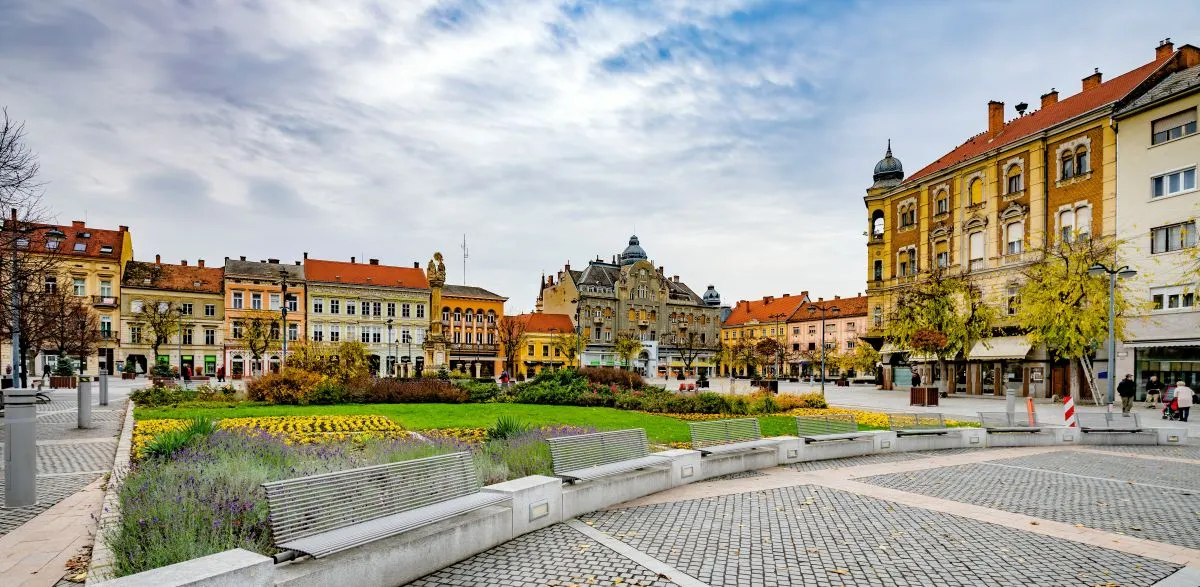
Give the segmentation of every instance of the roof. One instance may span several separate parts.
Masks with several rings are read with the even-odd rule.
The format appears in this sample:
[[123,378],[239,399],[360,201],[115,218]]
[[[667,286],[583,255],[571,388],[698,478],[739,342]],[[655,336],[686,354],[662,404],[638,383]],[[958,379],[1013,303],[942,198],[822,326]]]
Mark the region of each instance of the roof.
[[1171,58],[1167,55],[1105,82],[1027,115],[1018,117],[1006,123],[994,137],[985,131],[972,137],[958,147],[908,177],[901,185],[911,185],[921,179],[995,149],[1001,148],[1074,118],[1115,102],[1133,90],[1159,67]]
[[[819,320],[821,315],[819,310],[824,307],[827,311],[836,307],[839,311],[837,317],[841,318],[861,316],[866,316],[868,312],[868,299],[866,295],[847,298],[838,298],[807,303],[800,306],[792,317],[792,321],[804,321],[812,319]],[[814,307],[814,311],[810,314],[808,309]],[[827,314],[827,318],[831,315]]]
[[310,259],[304,261],[304,275],[309,282],[318,282],[385,287],[394,287],[416,289],[430,289],[426,273],[419,268],[382,265],[371,263],[361,263]]
[[577,285],[588,285],[611,288],[614,288],[620,276],[620,269],[618,266],[605,263],[598,263],[594,262],[589,264],[587,268],[583,270],[575,280]]
[[129,288],[149,289],[212,294],[223,294],[223,287],[224,268],[203,267],[192,265],[179,265],[137,261],[131,261],[126,265],[122,279],[122,287]]
[[687,301],[699,304],[703,303],[702,298],[698,295],[683,282],[676,282],[672,280],[666,280],[670,294],[671,299],[678,300],[686,298]]
[[276,280],[280,278],[279,271],[286,270],[290,279],[299,280],[305,280],[305,272],[303,266],[292,264],[283,264],[278,262],[234,260],[226,258],[224,270],[226,277],[245,277],[263,279]]
[[[29,250],[35,252],[44,252],[73,257],[120,260],[123,252],[124,235],[128,229],[122,226],[119,230],[99,229],[85,226],[84,221],[73,221],[71,225],[35,224],[36,229],[29,234]],[[50,239],[58,242],[57,248],[49,249],[45,246]]]
[[556,333],[573,333],[575,328],[570,316],[563,314],[539,313],[523,314],[514,317],[514,319],[526,323],[526,333],[543,333],[547,334]]
[[482,288],[474,286],[456,285],[445,284],[442,289],[443,298],[445,296],[464,298],[491,299],[503,301],[507,301],[507,298]]
[[1158,102],[1168,100],[1184,94],[1200,91],[1200,66],[1195,66],[1190,68],[1172,73],[1124,107],[1120,108],[1114,116],[1119,117],[1128,115],[1153,105]]
[[726,327],[742,325],[754,321],[761,323],[776,322],[783,322],[808,300],[808,293],[803,291],[800,295],[777,297],[768,296],[758,300],[746,301],[739,301],[732,309],[722,326]]

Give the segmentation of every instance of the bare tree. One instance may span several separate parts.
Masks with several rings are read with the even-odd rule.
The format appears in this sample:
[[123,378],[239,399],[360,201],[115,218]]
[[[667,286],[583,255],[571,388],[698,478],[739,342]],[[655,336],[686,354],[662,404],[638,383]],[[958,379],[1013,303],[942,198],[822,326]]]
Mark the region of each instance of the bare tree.
[[280,323],[276,314],[266,310],[248,312],[236,321],[241,322],[241,336],[239,340],[246,346],[253,359],[257,362],[261,360],[265,353],[280,347],[281,340]]
[[44,292],[41,306],[45,320],[46,336],[45,343],[47,347],[57,352],[60,361],[68,357],[77,357],[83,363],[88,355],[94,352],[101,339],[98,318],[84,299],[61,289],[54,292]]
[[517,357],[527,338],[527,320],[519,316],[505,315],[498,320],[497,327],[497,338],[505,359],[506,370],[512,375],[516,374],[515,366]]
[[679,354],[684,367],[685,372],[690,372],[695,361],[703,354],[714,350],[713,346],[708,344],[702,340],[699,334],[690,330],[681,330],[676,336],[674,346]]
[[180,331],[180,317],[177,311],[177,306],[169,300],[152,300],[143,301],[141,308],[135,311],[133,320],[145,326],[145,332],[149,339],[154,360],[158,360],[160,346],[168,344],[170,337]]

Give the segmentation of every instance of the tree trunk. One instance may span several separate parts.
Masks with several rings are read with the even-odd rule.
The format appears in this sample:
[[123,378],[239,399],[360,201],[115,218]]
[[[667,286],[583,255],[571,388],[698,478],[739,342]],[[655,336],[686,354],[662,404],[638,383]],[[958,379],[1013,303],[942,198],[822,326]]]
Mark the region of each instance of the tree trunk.
[[947,385],[949,379],[945,361],[939,357],[938,364],[940,372],[942,376],[938,383],[939,395],[948,395],[949,391]]
[[1073,362],[1068,362],[1068,366],[1067,373],[1070,395],[1077,406],[1081,399],[1080,388],[1079,371]]

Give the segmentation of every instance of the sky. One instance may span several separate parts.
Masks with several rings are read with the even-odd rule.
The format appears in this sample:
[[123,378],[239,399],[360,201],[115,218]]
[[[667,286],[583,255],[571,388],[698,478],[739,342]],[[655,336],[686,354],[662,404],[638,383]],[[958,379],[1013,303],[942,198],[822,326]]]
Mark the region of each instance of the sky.
[[508,312],[531,310],[541,275],[619,253],[635,232],[652,260],[700,293],[711,283],[726,303],[808,290],[812,297],[852,296],[865,290],[865,191],[888,140],[909,174],[986,128],[986,101],[1032,104],[1053,87],[1066,99],[1096,67],[1109,78],[1152,60],[1159,39],[1200,45],[1200,3],[1193,0],[1060,2],[685,0],[398,0],[0,0],[0,107],[25,124],[30,145],[40,156],[46,201],[60,223],[81,219],[96,227],[131,226],[136,259],[220,263],[225,257],[367,259],[403,266],[443,251],[451,283],[463,283],[462,239],[467,239],[466,281],[509,297]]

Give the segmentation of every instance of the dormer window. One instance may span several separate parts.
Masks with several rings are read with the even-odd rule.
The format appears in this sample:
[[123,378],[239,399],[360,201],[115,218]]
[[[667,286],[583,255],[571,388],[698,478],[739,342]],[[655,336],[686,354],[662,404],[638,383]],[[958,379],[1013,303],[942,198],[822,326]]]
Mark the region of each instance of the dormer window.
[[48,239],[45,246],[47,250],[58,250],[59,248],[60,241],[56,239]]
[[29,239],[24,237],[19,237],[21,238],[16,239],[16,246],[19,248],[29,248]]
[[102,254],[109,255],[113,253],[113,247],[109,245],[102,245],[100,248],[100,253]]
[[74,252],[86,252],[86,243],[82,242],[76,242],[73,247]]

